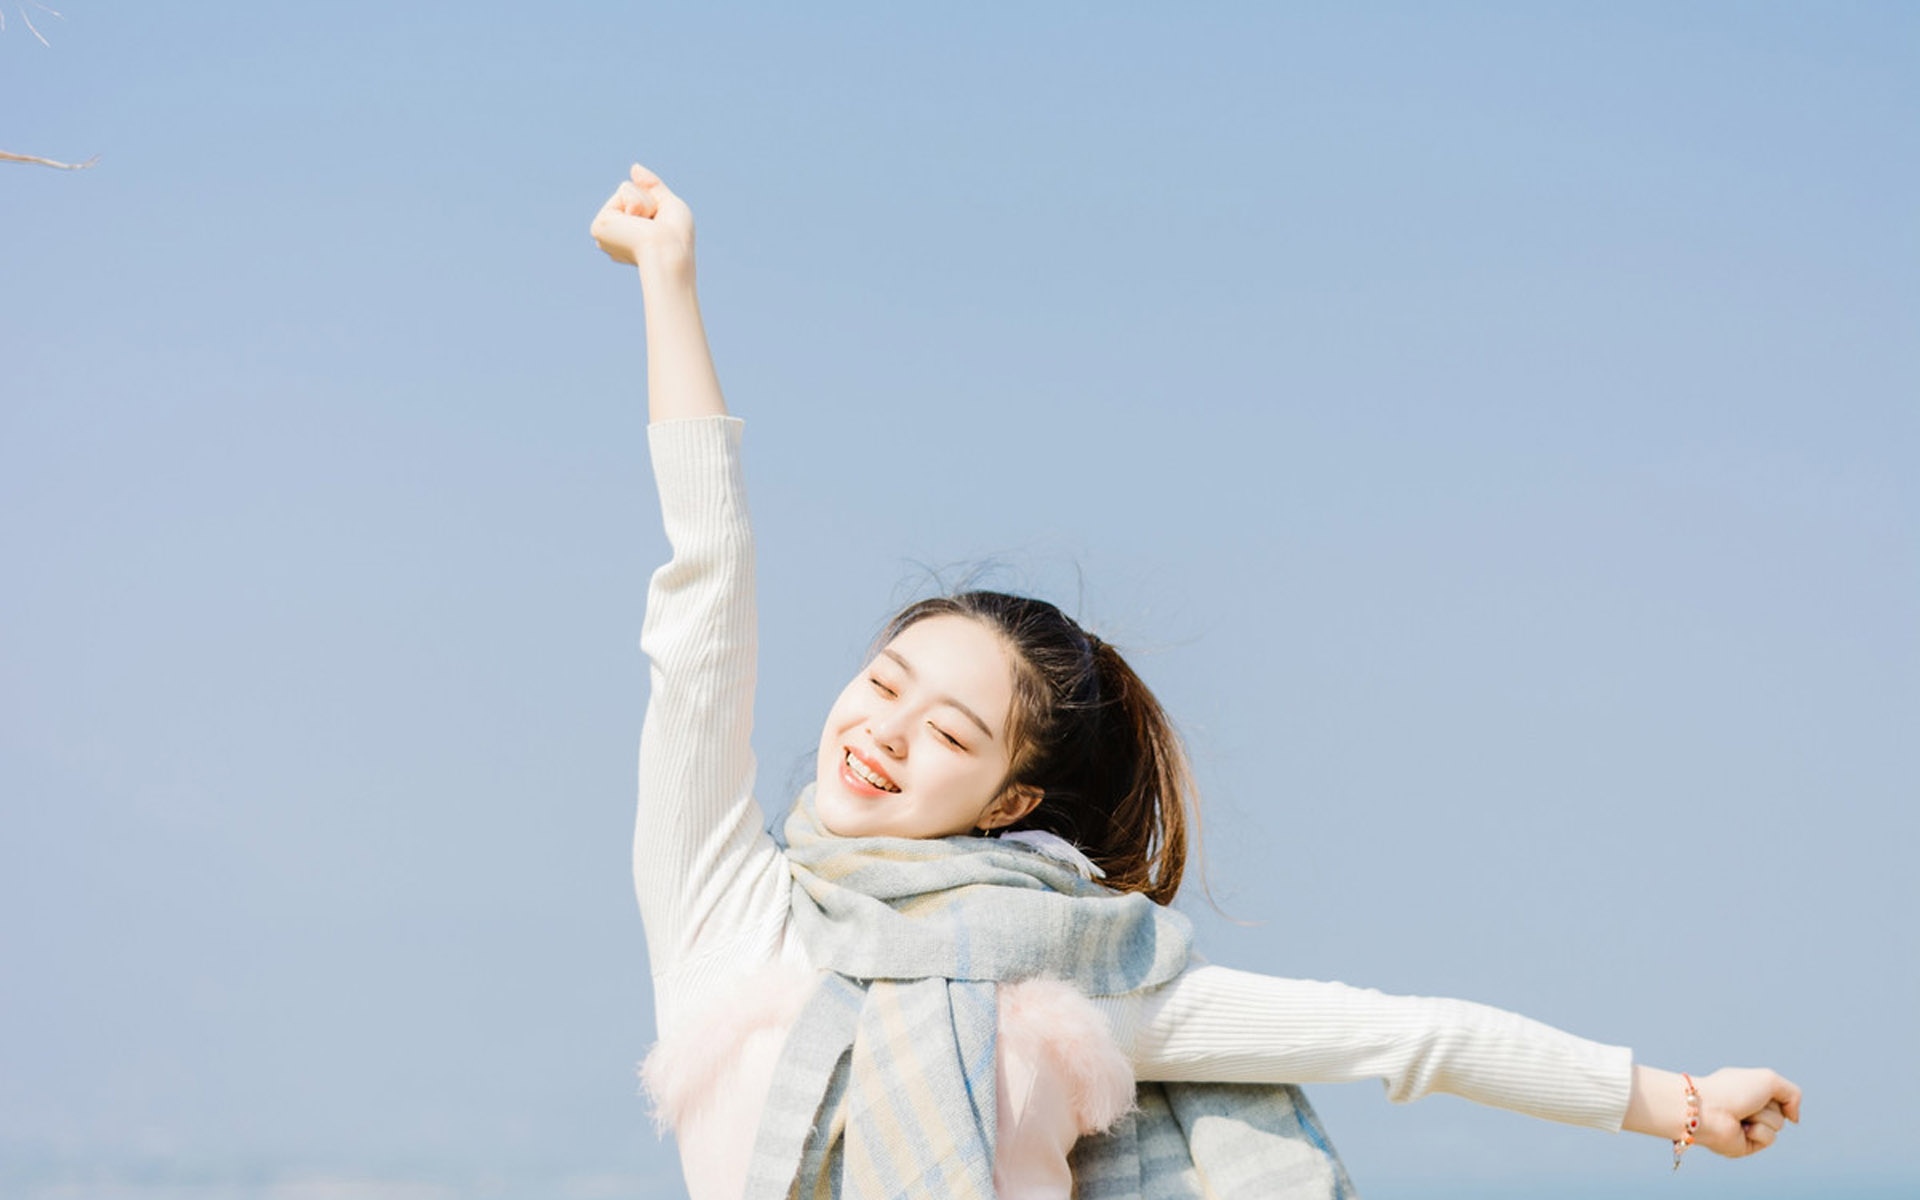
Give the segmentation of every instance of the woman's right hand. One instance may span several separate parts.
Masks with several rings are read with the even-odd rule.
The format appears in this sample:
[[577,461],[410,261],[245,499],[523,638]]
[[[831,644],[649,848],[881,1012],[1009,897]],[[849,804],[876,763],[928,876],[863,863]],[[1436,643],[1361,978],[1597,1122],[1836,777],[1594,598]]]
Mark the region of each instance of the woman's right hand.
[[699,309],[694,268],[694,226],[690,208],[652,172],[635,163],[628,180],[618,186],[593,219],[589,230],[599,248],[615,261],[637,267],[642,287],[646,324],[647,388],[650,420],[657,422],[685,418],[724,415],[727,411],[713,364]]
[[692,270],[694,255],[694,227],[691,209],[651,171],[636,163],[631,167],[629,180],[621,183],[594,217],[589,230],[599,248],[617,262],[647,270],[657,268]]

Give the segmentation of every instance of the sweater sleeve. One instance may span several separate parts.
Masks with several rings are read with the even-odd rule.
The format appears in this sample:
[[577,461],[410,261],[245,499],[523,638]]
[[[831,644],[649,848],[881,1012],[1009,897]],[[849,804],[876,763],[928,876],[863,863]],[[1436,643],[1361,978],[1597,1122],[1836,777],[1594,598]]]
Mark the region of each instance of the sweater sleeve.
[[1116,1031],[1142,1079],[1266,1083],[1311,1083],[1380,1078],[1391,1101],[1406,1102],[1436,1091],[1556,1121],[1617,1131],[1623,1121],[1631,1086],[1631,1051],[1584,1040],[1523,1016],[1468,1001],[1390,995],[1337,983],[1285,979],[1206,965],[1192,968],[1170,983],[1137,996],[1130,1011],[1115,1014]]
[[729,416],[659,422],[649,427],[650,449],[672,559],[652,575],[640,644],[650,661],[651,692],[640,738],[638,811],[633,846],[634,879],[654,977],[698,972],[699,964],[783,919],[788,905],[788,874],[752,794],[755,766],[750,740],[757,651],[753,548],[739,455],[741,422]]

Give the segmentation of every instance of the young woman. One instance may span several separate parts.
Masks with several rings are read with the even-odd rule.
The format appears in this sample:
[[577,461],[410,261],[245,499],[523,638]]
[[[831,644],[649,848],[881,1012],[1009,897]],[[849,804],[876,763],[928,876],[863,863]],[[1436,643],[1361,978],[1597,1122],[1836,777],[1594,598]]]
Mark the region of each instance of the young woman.
[[914,604],[891,620],[872,658],[835,700],[821,733],[815,778],[786,821],[784,847],[762,829],[749,736],[756,663],[753,554],[738,452],[742,424],[727,415],[696,302],[692,213],[655,175],[636,165],[592,221],[600,249],[638,270],[644,294],[652,457],[673,558],[653,576],[642,636],[653,685],[642,734],[634,871],[653,969],[660,1040],[643,1070],[662,1122],[674,1129],[694,1200],[800,1196],[1338,1196],[1351,1187],[1294,1083],[1381,1078],[1395,1101],[1443,1091],[1544,1118],[1671,1139],[1676,1163],[1692,1143],[1731,1157],[1765,1149],[1799,1112],[1799,1089],[1769,1070],[1726,1069],[1696,1078],[1632,1063],[1631,1055],[1486,1006],[1245,973],[1198,962],[1170,902],[1182,878],[1192,791],[1181,746],[1159,704],[1118,653],[1042,600],[976,592]]

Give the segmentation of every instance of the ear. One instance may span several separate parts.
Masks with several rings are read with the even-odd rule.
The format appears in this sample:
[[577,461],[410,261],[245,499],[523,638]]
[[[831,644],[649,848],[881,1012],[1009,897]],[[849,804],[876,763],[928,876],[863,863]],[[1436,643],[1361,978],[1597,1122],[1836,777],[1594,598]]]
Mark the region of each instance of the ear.
[[1008,786],[982,813],[975,823],[978,829],[985,830],[1005,827],[1017,822],[1032,812],[1040,803],[1044,795],[1041,789],[1028,785],[1019,784]]

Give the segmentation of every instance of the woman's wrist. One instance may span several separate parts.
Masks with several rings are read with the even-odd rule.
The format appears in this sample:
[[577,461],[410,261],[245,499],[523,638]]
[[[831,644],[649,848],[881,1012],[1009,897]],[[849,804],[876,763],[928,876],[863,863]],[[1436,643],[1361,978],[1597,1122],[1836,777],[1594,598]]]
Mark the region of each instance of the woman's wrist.
[[1686,1080],[1679,1074],[1635,1063],[1633,1069],[1631,1090],[1626,1114],[1622,1126],[1623,1130],[1671,1139],[1679,1136],[1686,1119]]
[[651,295],[658,291],[677,288],[692,289],[695,279],[695,262],[692,247],[656,248],[646,249],[637,254],[635,262],[644,292]]

